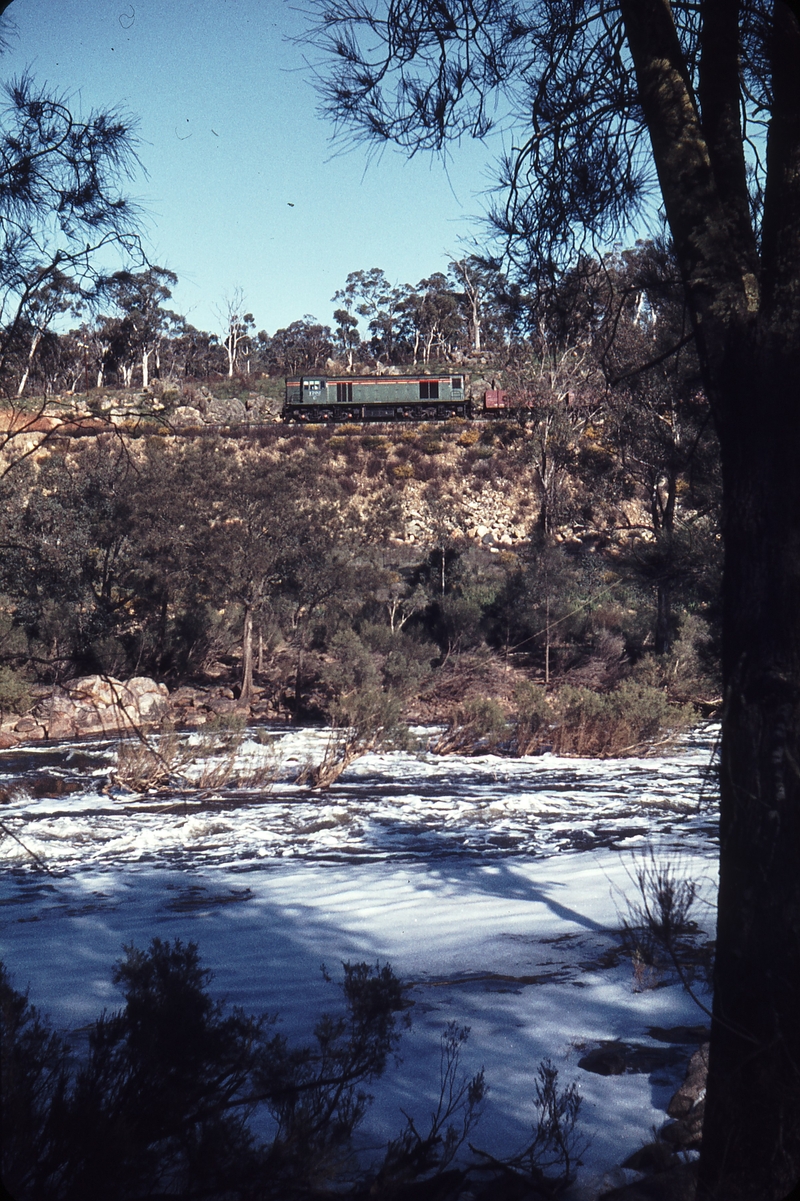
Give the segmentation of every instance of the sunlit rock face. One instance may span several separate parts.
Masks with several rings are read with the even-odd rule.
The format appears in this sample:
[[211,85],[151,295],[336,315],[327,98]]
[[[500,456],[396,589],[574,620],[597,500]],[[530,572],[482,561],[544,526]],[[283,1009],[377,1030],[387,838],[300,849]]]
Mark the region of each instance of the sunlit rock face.
[[3,731],[7,738],[7,746],[19,741],[81,737],[88,734],[121,732],[162,720],[169,708],[167,687],[146,677],[134,677],[124,682],[110,676],[91,675],[73,680],[44,697],[29,715],[5,722]]

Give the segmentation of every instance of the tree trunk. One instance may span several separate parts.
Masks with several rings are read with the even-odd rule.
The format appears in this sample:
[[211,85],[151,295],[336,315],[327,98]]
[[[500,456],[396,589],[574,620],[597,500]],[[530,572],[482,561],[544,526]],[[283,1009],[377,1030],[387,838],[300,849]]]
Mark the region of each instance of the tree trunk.
[[800,387],[800,353],[788,349],[783,328],[746,357],[736,351],[723,384],[724,415],[720,425],[724,489],[723,678],[725,704],[721,748],[720,881],[711,1050],[698,1198],[720,1201],[782,1201],[800,1178],[800,697],[800,412],[796,401]]
[[30,374],[36,351],[41,341],[43,335],[43,331],[37,329],[34,333],[32,338],[31,345],[26,365],[17,390],[17,398],[21,397],[25,390]]
[[252,695],[253,677],[253,619],[252,610],[249,605],[245,605],[244,612],[242,644],[242,673],[240,695],[240,701],[244,704],[249,704]]
[[662,579],[657,582],[656,589],[656,620],[655,625],[654,648],[657,655],[667,654],[672,648],[674,637],[671,600],[672,594],[671,580]]

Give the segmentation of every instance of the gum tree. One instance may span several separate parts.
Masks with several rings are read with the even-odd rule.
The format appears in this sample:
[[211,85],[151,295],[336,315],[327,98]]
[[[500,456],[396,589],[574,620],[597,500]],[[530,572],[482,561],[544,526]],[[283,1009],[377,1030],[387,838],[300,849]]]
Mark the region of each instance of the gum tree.
[[501,165],[501,190],[493,218],[519,268],[544,284],[580,252],[629,235],[650,201],[658,201],[671,233],[702,377],[719,438],[723,488],[724,589],[720,884],[711,1055],[698,1195],[728,1201],[778,1201],[800,1180],[800,1029],[796,1006],[800,961],[800,321],[800,22],[796,7],[782,0],[448,0],[425,6],[411,0],[314,0],[316,42],[331,57],[322,110],[371,142],[393,141],[409,152],[444,149],[449,139],[485,135],[496,112],[514,126],[513,147]]

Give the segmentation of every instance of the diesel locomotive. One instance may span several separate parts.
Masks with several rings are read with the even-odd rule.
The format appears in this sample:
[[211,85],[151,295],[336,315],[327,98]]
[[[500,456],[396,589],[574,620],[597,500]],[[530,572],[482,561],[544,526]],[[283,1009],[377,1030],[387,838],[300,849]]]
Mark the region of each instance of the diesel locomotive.
[[472,403],[466,393],[466,381],[463,374],[434,376],[344,376],[340,377],[304,376],[288,379],[282,416],[285,421],[307,423],[330,422],[358,422],[406,420],[420,421],[472,416]]

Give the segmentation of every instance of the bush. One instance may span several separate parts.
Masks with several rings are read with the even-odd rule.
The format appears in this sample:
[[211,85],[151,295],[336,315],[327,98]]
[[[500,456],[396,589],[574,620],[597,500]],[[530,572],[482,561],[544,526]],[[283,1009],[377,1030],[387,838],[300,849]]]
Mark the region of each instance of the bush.
[[257,758],[245,758],[240,754],[245,731],[245,717],[239,713],[211,719],[198,734],[177,732],[167,721],[157,733],[139,734],[118,744],[116,764],[111,778],[117,787],[136,793],[179,789],[183,792],[215,790],[226,786],[238,788],[259,787],[263,792],[274,780],[276,772],[274,760],[262,751]]
[[544,688],[525,681],[514,690],[513,701],[515,713],[512,722],[512,743],[513,753],[520,757],[534,753],[540,746],[545,735],[549,735],[549,728],[554,716],[553,711],[548,703]]
[[30,689],[30,682],[24,675],[5,665],[0,665],[0,716],[6,713],[20,714],[26,712],[31,706],[33,698]]
[[641,991],[658,980],[665,968],[674,968],[683,986],[702,1011],[710,1016],[709,1010],[695,995],[692,986],[698,970],[704,975],[706,985],[710,988],[713,965],[714,943],[705,941],[692,915],[699,892],[698,882],[688,877],[680,857],[657,860],[652,847],[640,855],[635,855],[628,876],[635,889],[634,897],[624,894],[625,913],[620,916],[620,931],[623,948],[631,957],[634,973],[634,991]]
[[[315,789],[324,789],[334,783],[352,762],[371,751],[406,746],[408,739],[408,728],[400,721],[404,691],[416,677],[413,672],[409,680],[404,680],[404,667],[412,667],[411,657],[399,654],[390,633],[389,647],[373,627],[367,627],[364,640],[352,630],[342,630],[332,639],[330,660],[323,674],[323,680],[332,694],[329,710],[331,731],[323,759],[317,764],[305,764],[296,781]],[[397,638],[401,645],[409,640]]]
[[[322,1017],[308,1046],[290,1047],[283,1036],[271,1033],[271,1020],[226,1009],[208,995],[211,973],[201,966],[196,944],[154,940],[146,952],[130,946],[112,974],[115,983],[123,985],[125,1008],[97,1020],[90,1029],[88,1055],[76,1067],[66,1047],[0,970],[4,1118],[0,1165],[4,1184],[19,1201],[115,1201],[152,1196],[284,1197],[287,1190],[337,1172],[347,1157],[351,1138],[370,1101],[363,1087],[380,1076],[401,1038],[396,1015],[406,1007],[404,989],[388,965],[344,964],[344,1014]],[[277,1130],[271,1142],[258,1144],[247,1121],[260,1106],[269,1110]]]
[[708,701],[720,697],[721,685],[713,663],[712,636],[708,625],[702,618],[694,614],[684,614],[679,623],[678,635],[669,652],[663,655],[646,654],[636,664],[632,672],[635,679],[664,690],[673,702],[683,703],[702,699]]
[[476,699],[465,702],[454,711],[446,729],[430,746],[430,751],[435,754],[444,755],[455,753],[464,754],[481,754],[495,752],[508,734],[508,722],[505,712],[497,702],[489,699]]
[[673,706],[661,690],[628,678],[610,692],[603,694],[584,688],[565,686],[555,695],[552,703],[556,716],[552,739],[553,748],[558,754],[601,757],[607,757],[638,753],[654,742],[666,742],[690,725],[694,717],[692,706]]

